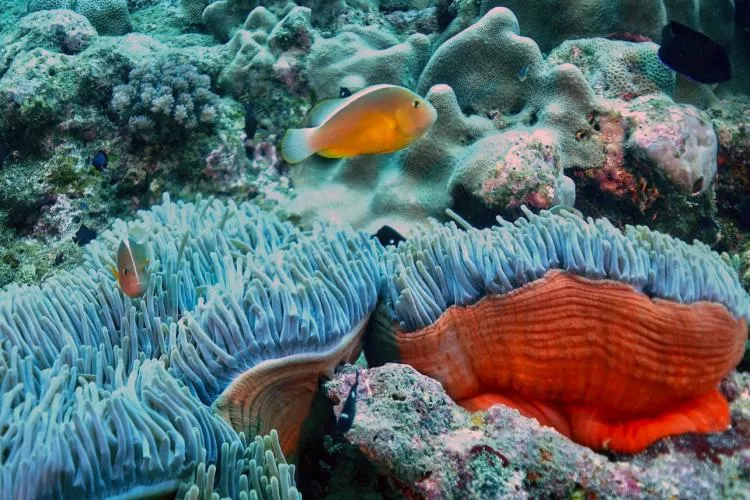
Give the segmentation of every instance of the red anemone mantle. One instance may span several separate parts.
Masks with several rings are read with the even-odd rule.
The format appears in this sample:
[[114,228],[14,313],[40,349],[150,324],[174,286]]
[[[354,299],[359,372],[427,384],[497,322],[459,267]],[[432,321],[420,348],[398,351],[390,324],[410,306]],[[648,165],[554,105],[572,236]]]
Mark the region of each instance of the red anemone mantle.
[[496,403],[508,405],[588,447],[623,452],[638,452],[662,437],[689,432],[717,432],[728,428],[730,421],[728,405],[716,385],[742,358],[747,337],[746,321],[734,317],[723,305],[706,302],[683,304],[650,298],[629,285],[611,280],[590,280],[557,270],[548,272],[543,278],[506,295],[486,296],[474,305],[448,308],[435,323],[418,331],[405,333],[380,314],[372,326],[387,332],[385,341],[401,361],[440,381],[449,395],[469,410],[483,410]]

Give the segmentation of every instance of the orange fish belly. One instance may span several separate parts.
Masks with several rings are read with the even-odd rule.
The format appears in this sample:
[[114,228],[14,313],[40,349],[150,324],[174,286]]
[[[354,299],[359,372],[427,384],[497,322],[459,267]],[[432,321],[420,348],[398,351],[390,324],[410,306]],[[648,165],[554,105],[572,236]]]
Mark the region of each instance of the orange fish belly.
[[367,154],[380,154],[396,151],[409,144],[409,138],[399,133],[394,119],[385,113],[371,112],[362,113],[345,116],[323,124],[313,139],[313,145],[319,155],[328,158],[345,158]]

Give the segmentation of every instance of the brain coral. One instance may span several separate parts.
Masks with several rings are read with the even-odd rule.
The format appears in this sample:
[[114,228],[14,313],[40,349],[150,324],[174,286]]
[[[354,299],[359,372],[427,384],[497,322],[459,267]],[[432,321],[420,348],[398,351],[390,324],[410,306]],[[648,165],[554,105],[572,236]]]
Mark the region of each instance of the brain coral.
[[62,9],[72,9],[87,18],[96,29],[98,34],[112,36],[123,35],[132,31],[132,23],[128,9],[127,0],[29,0],[26,7],[29,13],[43,10]]
[[373,317],[366,353],[369,361],[380,362],[397,359],[440,381],[450,396],[470,409],[484,408],[499,402],[514,407],[588,446],[627,452],[639,451],[662,436],[693,431],[710,432],[724,430],[729,424],[728,404],[717,390],[718,381],[739,362],[744,352],[750,308],[750,299],[739,283],[735,272],[715,253],[699,242],[690,245],[644,227],[628,227],[624,235],[606,220],[584,220],[569,213],[534,215],[525,209],[526,217],[491,229],[459,231],[455,225],[428,227],[386,255],[383,265],[385,299]]
[[197,24],[202,22],[202,14],[205,7],[209,4],[209,0],[180,0],[179,5],[181,13],[188,22]]
[[75,10],[79,13],[87,18],[97,30],[100,35],[108,35],[113,36],[126,34],[132,31],[132,24],[128,9],[127,0],[75,0]]
[[594,39],[567,40],[550,52],[547,61],[553,64],[572,63],[581,69],[596,94],[603,97],[632,99],[637,96],[661,92],[671,96],[675,88],[675,73],[661,63],[657,54],[659,46],[653,43],[641,43],[593,38]]

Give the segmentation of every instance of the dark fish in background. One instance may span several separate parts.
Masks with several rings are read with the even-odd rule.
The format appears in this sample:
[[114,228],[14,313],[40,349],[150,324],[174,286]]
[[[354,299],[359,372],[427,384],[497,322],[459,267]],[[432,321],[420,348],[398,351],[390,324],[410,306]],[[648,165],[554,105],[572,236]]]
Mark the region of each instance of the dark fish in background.
[[101,171],[107,168],[108,162],[108,158],[107,154],[103,150],[99,150],[94,155],[91,160],[91,165],[95,167],[97,170]]
[[65,256],[63,252],[59,252],[61,253],[56,254],[54,261],[54,266],[58,266],[63,263],[64,259],[65,261]]
[[383,246],[392,245],[397,245],[401,242],[406,240],[398,231],[387,225],[383,225],[374,235]]
[[750,0],[735,0],[735,24],[741,31],[745,49],[750,54]]
[[704,34],[680,23],[673,21],[663,28],[661,46],[658,51],[658,55],[663,64],[675,71],[697,82],[708,84],[724,82],[731,78],[731,67],[728,55],[724,48]]
[[350,389],[348,396],[345,402],[341,413],[336,423],[336,431],[340,433],[345,433],[352,427],[356,413],[356,406],[359,377],[359,370],[356,374],[355,382]]
[[247,139],[252,139],[256,133],[258,124],[253,103],[249,103],[245,105],[245,119],[244,130],[247,136]]
[[352,95],[352,93],[348,88],[344,87],[340,87],[339,96],[339,98],[346,98]]
[[0,142],[0,170],[2,170],[4,166],[4,163],[10,155],[11,153],[10,149],[6,149]]
[[84,224],[82,224],[77,231],[73,237],[73,241],[79,246],[84,246],[92,240],[97,237],[97,232],[89,228]]

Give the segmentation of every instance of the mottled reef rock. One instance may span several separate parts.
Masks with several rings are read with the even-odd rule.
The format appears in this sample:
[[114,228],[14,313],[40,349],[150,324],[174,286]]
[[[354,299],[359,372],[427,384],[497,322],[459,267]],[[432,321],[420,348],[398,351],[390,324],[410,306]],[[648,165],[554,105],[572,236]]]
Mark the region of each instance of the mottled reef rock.
[[[405,365],[389,364],[360,372],[357,415],[352,429],[343,436],[343,443],[335,443],[330,448],[335,465],[331,473],[331,485],[346,482],[362,497],[457,498],[537,497],[548,498],[620,497],[635,498],[743,498],[750,487],[750,377],[746,374],[731,374],[721,387],[732,403],[733,428],[727,432],[706,436],[686,435],[662,440],[643,452],[633,456],[602,455],[575,444],[553,430],[502,406],[494,406],[486,412],[471,414],[454,404],[439,384]],[[326,386],[328,396],[339,403],[336,408],[337,415],[354,380],[355,367],[349,366]]]

